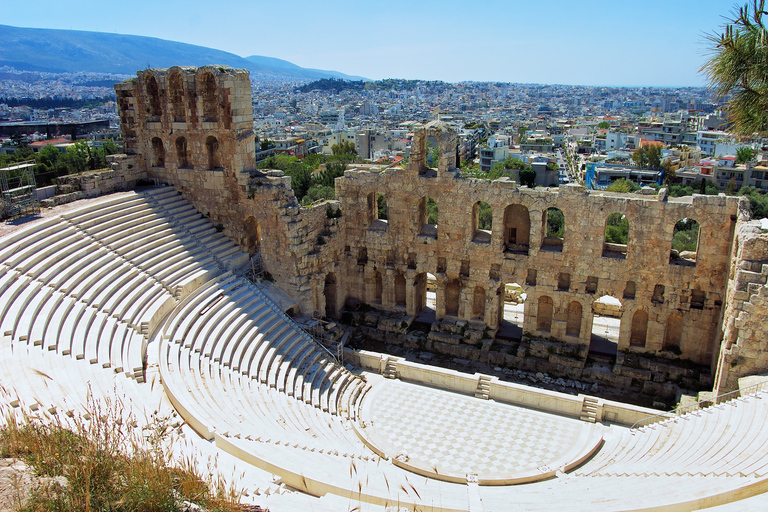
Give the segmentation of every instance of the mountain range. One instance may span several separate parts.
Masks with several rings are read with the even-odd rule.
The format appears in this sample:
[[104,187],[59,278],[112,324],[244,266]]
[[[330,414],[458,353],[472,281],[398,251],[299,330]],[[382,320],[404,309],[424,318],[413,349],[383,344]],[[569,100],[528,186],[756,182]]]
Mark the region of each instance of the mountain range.
[[62,73],[67,72],[94,72],[124,74],[135,74],[137,70],[152,68],[165,68],[177,65],[189,66],[216,65],[225,65],[249,70],[253,78],[269,80],[292,81],[306,81],[328,78],[359,80],[364,78],[333,71],[304,68],[287,61],[271,57],[257,56],[242,57],[232,53],[200,46],[149,37],[73,30],[26,28],[0,25],[0,66],[9,66],[19,70]]

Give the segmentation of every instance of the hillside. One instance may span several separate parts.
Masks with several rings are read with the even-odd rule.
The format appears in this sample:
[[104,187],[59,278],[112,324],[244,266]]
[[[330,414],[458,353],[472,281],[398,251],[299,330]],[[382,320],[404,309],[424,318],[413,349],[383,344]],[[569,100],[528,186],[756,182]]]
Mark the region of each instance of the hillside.
[[332,77],[348,79],[361,79],[337,72],[303,68],[284,60],[268,57],[253,56],[246,58],[227,52],[195,45],[142,36],[68,30],[25,28],[0,25],[0,66],[10,66],[20,70],[51,72],[96,72],[126,74],[133,74],[138,70],[148,68],[162,68],[178,65],[200,66],[209,64],[222,65],[248,69],[253,77],[269,80],[306,81]]

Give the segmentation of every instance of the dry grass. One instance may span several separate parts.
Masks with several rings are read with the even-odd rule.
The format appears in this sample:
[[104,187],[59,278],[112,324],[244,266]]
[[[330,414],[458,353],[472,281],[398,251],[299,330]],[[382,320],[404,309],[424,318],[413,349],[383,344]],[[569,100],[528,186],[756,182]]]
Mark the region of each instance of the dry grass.
[[177,433],[169,418],[153,416],[147,426],[139,426],[120,400],[106,399],[100,402],[89,400],[87,415],[46,420],[28,416],[19,421],[13,416],[6,417],[5,426],[0,429],[0,456],[20,458],[31,466],[40,477],[57,478],[54,484],[36,486],[21,511],[52,511],[71,510],[94,511],[180,511],[184,502],[190,502],[210,511],[238,511],[246,509],[238,503],[241,494],[227,487],[221,479],[213,480],[202,478],[191,459],[174,465],[171,455],[171,447]]

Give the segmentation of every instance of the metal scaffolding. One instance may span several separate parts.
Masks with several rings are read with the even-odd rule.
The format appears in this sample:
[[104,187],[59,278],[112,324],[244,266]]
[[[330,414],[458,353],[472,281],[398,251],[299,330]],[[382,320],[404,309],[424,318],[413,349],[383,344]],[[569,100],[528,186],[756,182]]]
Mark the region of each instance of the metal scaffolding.
[[40,204],[37,197],[37,190],[34,172],[34,168],[36,164],[34,160],[28,160],[0,170],[2,191],[3,217],[11,219],[40,213]]

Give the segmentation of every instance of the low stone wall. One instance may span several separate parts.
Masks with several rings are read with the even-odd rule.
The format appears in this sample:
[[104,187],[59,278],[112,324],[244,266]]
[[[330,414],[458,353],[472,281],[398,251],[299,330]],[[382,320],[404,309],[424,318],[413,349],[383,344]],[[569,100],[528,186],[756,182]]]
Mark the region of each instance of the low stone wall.
[[135,188],[139,181],[147,178],[147,173],[136,164],[135,157],[122,154],[107,156],[112,169],[106,169],[65,176],[57,178],[57,195],[64,195],[80,191],[83,197],[95,197],[100,195]]
[[572,381],[581,381],[620,389],[641,395],[670,407],[678,401],[678,394],[695,394],[699,391],[710,390],[714,379],[708,368],[679,358],[671,352],[663,352],[659,354],[618,352],[615,364],[587,364],[589,346],[578,343],[561,341],[555,338],[544,338],[524,333],[521,340],[493,339],[493,333],[483,329],[483,323],[445,320],[433,323],[428,333],[418,330],[409,330],[410,317],[376,310],[363,313],[351,313],[346,317],[366,338],[470,361],[485,363],[508,370],[545,374],[553,380],[562,379],[565,387],[574,387],[578,391],[583,391]]
[[[476,373],[472,375],[454,370],[431,366],[409,361],[402,358],[370,351],[345,349],[344,360],[357,366],[381,373],[389,360],[395,360],[397,377],[405,381],[413,382],[468,395],[475,394],[479,378],[484,374]],[[497,401],[531,408],[573,418],[579,418],[586,395],[577,396],[500,381],[496,376],[488,376],[490,380],[490,399]],[[657,410],[596,398],[598,405],[597,421],[607,421],[630,427],[639,420],[658,415]]]

